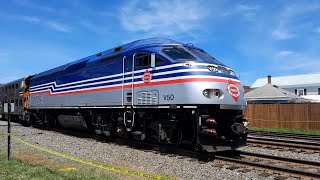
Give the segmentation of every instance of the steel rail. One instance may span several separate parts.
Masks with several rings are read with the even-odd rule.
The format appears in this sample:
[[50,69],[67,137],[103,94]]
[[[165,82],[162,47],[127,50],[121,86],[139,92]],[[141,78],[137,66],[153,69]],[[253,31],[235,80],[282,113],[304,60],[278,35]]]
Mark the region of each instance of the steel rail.
[[248,139],[262,140],[267,141],[280,142],[284,143],[299,144],[314,146],[319,146],[320,148],[320,143],[314,142],[310,142],[296,141],[292,140],[280,139],[267,138],[261,137],[256,137],[248,136]]
[[308,165],[320,167],[320,162],[316,161],[310,161],[298,159],[296,159],[285,157],[271,155],[265,154],[263,154],[251,152],[236,150],[242,155],[246,155],[254,157],[258,157],[270,159],[282,161],[287,162],[291,162],[306,165]]
[[244,160],[227,157],[221,156],[216,156],[215,159],[218,160],[231,162],[243,165],[246,165],[258,168],[267,169],[275,171],[288,173],[293,174],[300,176],[306,176],[312,178],[320,178],[320,174],[318,173],[316,173],[305,171],[289,168],[281,167],[273,165],[266,164]]
[[268,145],[281,147],[294,148],[298,148],[306,150],[320,151],[320,145],[319,143],[305,142],[292,141],[279,139],[261,138],[255,137],[248,137],[247,142],[247,144],[251,145],[250,144],[250,143],[262,145]]
[[320,136],[318,135],[310,135],[298,134],[294,134],[284,133],[286,134],[280,133],[272,133],[268,132],[264,133],[258,132],[251,132],[250,131],[249,136],[254,137],[269,137],[278,138],[295,139],[303,140],[314,141],[319,141],[320,143]]
[[260,134],[264,135],[266,134],[278,136],[285,135],[292,136],[290,135],[295,136],[307,137],[320,138],[320,135],[308,134],[302,134],[288,133],[274,132],[258,131],[250,131],[249,129],[249,134]]

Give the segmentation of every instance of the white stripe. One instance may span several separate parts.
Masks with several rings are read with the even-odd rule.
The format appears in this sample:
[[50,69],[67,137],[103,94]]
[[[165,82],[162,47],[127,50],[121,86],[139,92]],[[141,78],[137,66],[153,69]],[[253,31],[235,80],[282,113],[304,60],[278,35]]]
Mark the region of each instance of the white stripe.
[[[122,80],[122,78],[120,79],[116,79],[107,81],[97,82],[86,84],[84,84],[73,86],[68,87],[60,88],[59,87],[86,82],[103,79],[116,77],[119,76],[123,76],[123,73],[119,73],[121,74],[117,74],[106,76],[95,78],[84,80],[74,82],[58,85],[57,85],[55,81],[53,82],[35,86],[31,87],[30,86],[30,90],[35,91],[40,90],[38,89],[48,88],[52,87],[53,89],[58,90],[67,89],[77,87],[81,87],[91,85],[101,84],[110,82],[114,82]],[[179,70],[175,70],[157,73],[156,73],[152,76],[155,76],[169,74],[181,72],[190,72],[201,71],[199,72],[210,71],[207,69],[181,69]],[[177,64],[173,64],[165,66],[158,67],[157,69],[164,69],[174,67],[183,66],[186,64],[184,63],[181,63]],[[194,65],[209,65],[211,64],[203,63],[191,63]],[[144,72],[147,70],[145,69],[142,70],[134,71],[134,74]],[[124,74],[127,75],[133,74],[131,73],[133,72],[128,72]],[[127,80],[132,79],[132,77],[128,77],[124,79]],[[152,72],[153,68],[148,68],[148,70]],[[140,76],[136,76],[134,79],[140,78]],[[50,86],[45,86],[45,85],[49,85]],[[56,88],[53,87],[55,86]]]
[[[60,87],[74,84],[91,81],[103,79],[107,78],[111,78],[123,75],[123,73],[118,73],[120,74],[117,74],[105,76],[100,77],[96,78],[88,79],[74,82],[58,85],[55,82],[51,82],[43,84],[30,87],[30,89],[34,89],[38,87],[43,86],[43,87],[40,88],[49,87],[51,86],[45,86],[46,85],[50,85],[54,84],[57,86],[55,87]],[[174,64],[163,66],[157,67],[156,69],[158,70],[170,68],[174,67],[185,66],[186,63],[176,63],[178,64]],[[202,66],[212,65],[214,64],[202,63],[197,63],[189,62],[193,65]],[[147,69],[143,69],[143,70],[134,71],[135,74],[138,73],[144,72]],[[124,75],[129,75],[133,72],[126,72]],[[149,71],[153,70],[153,68],[148,68]],[[228,69],[230,69],[229,67]]]
[[[86,84],[82,84],[73,86],[58,88],[60,87],[55,88],[51,85],[52,86],[48,86],[48,88],[52,87],[55,90],[61,90],[73,88],[82,87],[86,86],[102,84],[107,83],[113,82],[122,81],[122,78],[118,78],[120,79],[116,79],[104,81],[90,83]],[[183,72],[196,72],[210,71],[207,69],[183,69],[179,70],[175,70],[169,71],[164,72],[156,73],[153,75],[152,76],[154,77],[162,75],[178,73]],[[142,76],[135,76],[134,79],[138,79],[142,78]],[[123,79],[125,80],[129,80],[133,78],[131,77],[127,77]],[[41,88],[36,88],[31,91],[36,91],[40,89]],[[41,89],[43,88],[42,86]]]
[[[165,78],[154,80],[151,81],[154,82],[158,82],[172,80],[182,79],[195,78],[202,78],[217,79],[221,79],[228,80],[232,78],[228,78],[217,76],[213,76],[195,75],[190,75],[188,76],[179,76],[175,77]],[[66,91],[60,92],[51,92],[51,88],[50,90],[50,94],[59,94],[72,92],[81,91],[91,90],[105,88],[109,88],[122,85],[122,82],[121,84],[107,85],[103,86],[95,87],[80,89]],[[31,92],[31,94],[48,91],[49,90],[43,90],[39,91],[35,91]],[[136,85],[139,84],[143,84],[144,82],[142,81],[141,81],[133,83]],[[240,81],[236,79],[232,79],[232,81],[240,82]],[[132,84],[130,81],[129,83],[125,83],[124,85],[130,85]],[[57,88],[56,90],[58,90]],[[60,88],[59,90],[61,90]]]
[[[75,84],[85,82],[97,80],[108,78],[114,78],[112,77],[122,76],[123,74],[124,73],[121,73],[117,74],[105,76],[100,77],[96,78],[88,79],[74,82],[58,85],[54,82],[51,82],[43,84],[30,87],[30,89],[40,89],[36,87],[44,86],[43,87],[40,88],[49,87],[51,86],[45,86],[46,85],[50,85],[54,84],[57,86],[55,87],[60,87]],[[182,63],[178,63],[180,64],[174,64],[158,67],[157,70],[160,69],[164,69],[173,67],[177,67],[185,65]],[[134,71],[135,75],[137,73],[145,72],[147,70],[145,69],[142,70]],[[125,75],[129,75],[133,73],[131,72],[126,72]],[[150,71],[154,68],[148,68],[149,72]]]
[[30,87],[30,89],[38,87],[47,85],[51,85],[53,82],[49,82],[49,83],[42,84]]

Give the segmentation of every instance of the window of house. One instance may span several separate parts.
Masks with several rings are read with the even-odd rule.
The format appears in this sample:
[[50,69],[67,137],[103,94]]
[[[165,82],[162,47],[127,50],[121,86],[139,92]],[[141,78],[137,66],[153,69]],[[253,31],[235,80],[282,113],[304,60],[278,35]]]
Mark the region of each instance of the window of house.
[[318,88],[318,95],[320,95],[320,88]]
[[305,95],[306,91],[306,89],[297,89],[297,95],[301,96]]

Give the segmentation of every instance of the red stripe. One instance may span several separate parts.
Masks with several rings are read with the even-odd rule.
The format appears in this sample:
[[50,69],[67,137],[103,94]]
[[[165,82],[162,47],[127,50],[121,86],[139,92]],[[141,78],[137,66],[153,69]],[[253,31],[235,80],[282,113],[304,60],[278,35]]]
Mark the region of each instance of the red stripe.
[[[229,83],[229,79],[209,78],[189,78],[187,79],[183,79],[167,80],[163,81],[153,82],[134,84],[134,87],[141,87],[156,86],[160,85],[177,84],[181,83],[198,82],[216,82]],[[120,86],[108,87],[100,88],[85,90],[80,90],[71,92],[67,92],[56,94],[51,94],[49,90],[41,92],[30,93],[34,95],[39,94],[43,94],[47,93],[51,96],[58,96],[74,94],[78,94],[91,92],[95,92],[120,89],[122,88],[122,85],[118,85]],[[241,83],[237,81],[232,81],[233,83],[237,85],[241,85]],[[125,85],[124,88],[130,88],[132,87],[131,83],[130,85]]]

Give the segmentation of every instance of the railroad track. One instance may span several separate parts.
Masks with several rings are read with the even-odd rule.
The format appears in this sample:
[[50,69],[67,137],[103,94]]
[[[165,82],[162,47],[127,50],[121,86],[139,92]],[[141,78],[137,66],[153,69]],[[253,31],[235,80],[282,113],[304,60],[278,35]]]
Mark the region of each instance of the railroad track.
[[262,137],[248,136],[247,143],[249,146],[260,147],[264,147],[276,149],[280,149],[293,151],[297,152],[316,153],[320,153],[320,143],[312,142],[295,141],[291,140],[279,139],[275,139],[266,137]]
[[242,151],[238,151],[240,154],[240,156],[236,158],[232,157],[218,156],[215,157],[215,160],[221,161],[232,165],[231,169],[243,169],[239,171],[260,170],[267,174],[266,176],[269,176],[275,174],[278,176],[284,176],[283,179],[287,177],[295,177],[301,179],[316,179],[320,178],[320,162],[302,160],[283,157],[255,153]]
[[298,134],[284,133],[270,132],[254,131],[250,131],[249,134],[250,136],[261,137],[281,138],[295,140],[302,140],[309,141],[320,142],[320,135],[314,135]]
[[[167,156],[171,157],[186,158],[191,158],[190,161],[197,161],[197,158],[200,163],[210,163],[214,166],[223,167],[227,169],[233,170],[237,170],[244,173],[250,171],[258,171],[260,175],[265,177],[270,176],[275,176],[276,179],[285,179],[289,177],[294,177],[298,179],[320,179],[320,162],[314,161],[309,161],[303,160],[284,157],[249,152],[243,151],[234,151],[226,153],[222,153],[213,154],[215,153],[206,154],[184,149],[169,147],[165,147],[158,145],[152,145],[152,149],[147,149],[149,150],[142,149],[142,151],[151,151]],[[148,145],[143,147],[150,147],[150,143]]]
[[165,147],[153,146],[153,152],[162,154],[163,155],[171,157],[186,158],[191,158],[190,161],[194,161],[197,159],[202,163],[210,163],[214,166],[223,167],[227,169],[233,170],[237,170],[244,173],[250,171],[258,171],[259,174],[264,177],[273,176],[277,179],[285,179],[289,177],[294,177],[298,179],[320,179],[320,162],[303,160],[284,157],[249,152],[243,151],[235,151],[227,153],[209,154],[202,154],[198,152],[182,149],[171,149],[173,148],[166,149]]

